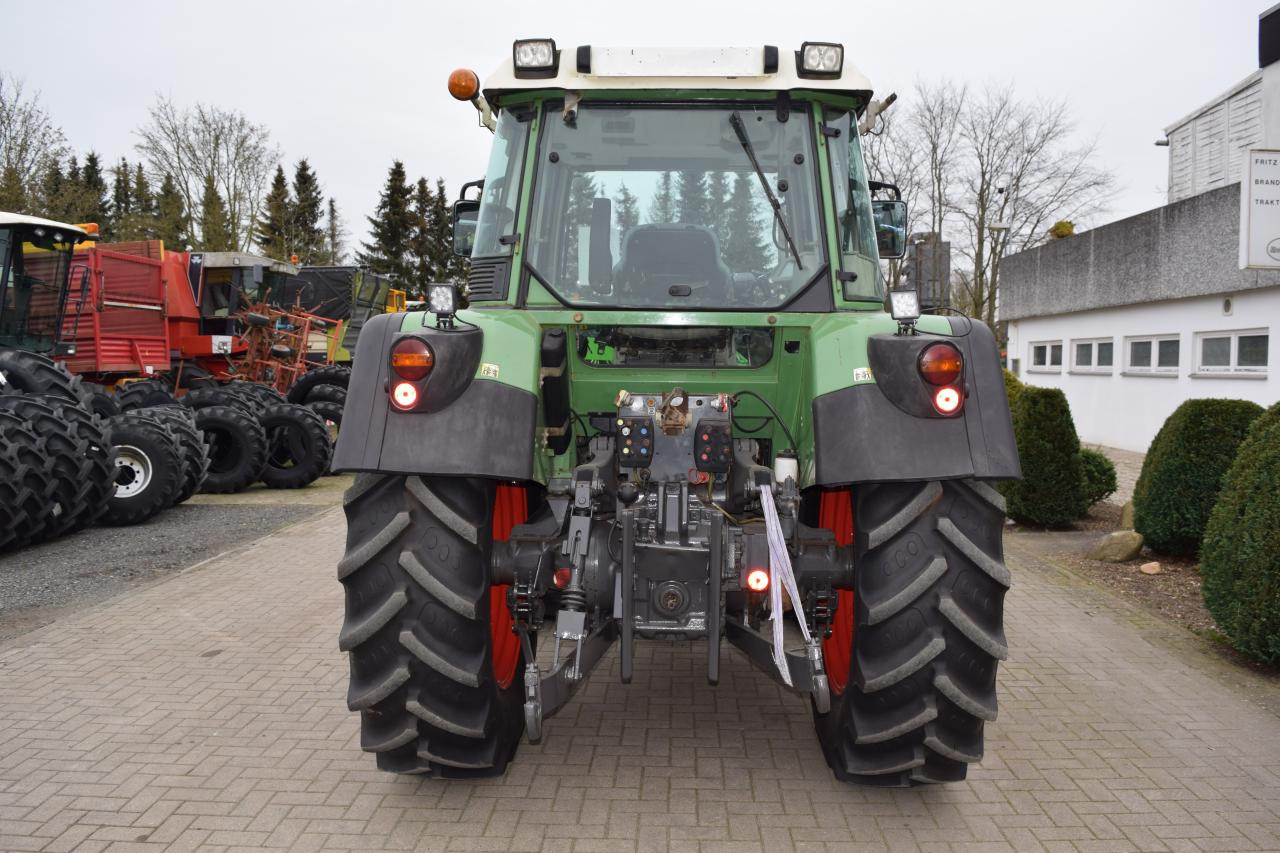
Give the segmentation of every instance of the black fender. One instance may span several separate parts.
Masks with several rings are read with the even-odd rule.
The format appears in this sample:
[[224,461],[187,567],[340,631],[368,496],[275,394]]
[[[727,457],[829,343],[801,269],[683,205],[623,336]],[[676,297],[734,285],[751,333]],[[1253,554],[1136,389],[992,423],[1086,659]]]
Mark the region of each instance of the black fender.
[[[816,483],[827,486],[864,482],[890,482],[969,478],[995,481],[1022,477],[995,336],[985,325],[952,316],[950,335],[874,336],[868,342],[869,363],[876,382],[855,385],[816,397],[812,404],[815,438]],[[955,344],[963,354],[965,399],[961,414],[941,417],[928,402],[928,389],[916,370],[916,357],[922,347],[938,339]]]
[[[450,330],[427,327],[401,333],[406,314],[393,313],[376,316],[365,324],[358,339],[341,427],[332,465],[333,471],[356,471],[401,474],[450,475],[522,480],[532,479],[537,410],[537,395],[496,381],[475,377],[484,333],[473,326]],[[431,344],[437,359],[430,377],[421,383],[422,405],[415,411],[400,411],[391,404],[390,349],[403,336],[419,337]]]

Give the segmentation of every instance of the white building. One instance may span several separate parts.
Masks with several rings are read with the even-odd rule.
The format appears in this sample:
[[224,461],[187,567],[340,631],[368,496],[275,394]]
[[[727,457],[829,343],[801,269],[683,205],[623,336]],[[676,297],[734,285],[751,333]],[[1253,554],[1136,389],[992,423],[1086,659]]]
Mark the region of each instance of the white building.
[[1028,384],[1062,388],[1066,394],[1083,442],[1144,452],[1164,421],[1185,400],[1195,398],[1244,398],[1266,406],[1280,400],[1280,270],[1239,269],[1240,181],[1248,148],[1280,148],[1280,52],[1280,9],[1278,5],[1262,15],[1259,51],[1264,67],[1218,98],[1167,128],[1170,158],[1169,205],[1005,258],[1002,262],[1000,318],[1008,321],[1009,368]]

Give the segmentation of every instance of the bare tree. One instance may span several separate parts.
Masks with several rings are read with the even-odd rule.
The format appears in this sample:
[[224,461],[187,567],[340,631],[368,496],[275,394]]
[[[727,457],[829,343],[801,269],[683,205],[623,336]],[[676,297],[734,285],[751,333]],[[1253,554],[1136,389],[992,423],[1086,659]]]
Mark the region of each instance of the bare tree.
[[1095,145],[1071,146],[1074,127],[1065,103],[1033,103],[1018,101],[1010,87],[989,89],[962,112],[959,131],[962,166],[955,183],[955,195],[946,207],[960,222],[964,238],[959,249],[967,267],[958,278],[955,296],[961,309],[993,326],[998,302],[999,264],[1005,254],[1021,251],[1046,239],[1048,226],[1059,219],[1078,221],[1101,211],[1114,190],[1114,177],[1094,164]]
[[272,145],[267,127],[250,122],[242,113],[201,104],[191,108],[180,108],[167,98],[161,96],[151,109],[149,122],[135,132],[140,141],[135,146],[145,159],[153,181],[171,175],[193,222],[202,222],[206,181],[210,179],[224,203],[231,230],[231,244],[244,252],[252,243],[254,220],[271,173],[280,158],[280,150]]
[[13,192],[20,186],[24,195],[30,197],[51,165],[63,160],[69,152],[63,132],[53,122],[41,104],[39,91],[27,96],[22,80],[0,72],[0,173],[5,174]]
[[[910,235],[921,218],[921,200],[924,195],[924,171],[919,146],[912,128],[902,127],[904,115],[888,110],[881,113],[876,128],[863,137],[863,148],[869,179],[892,184],[898,187],[908,212],[906,231]],[[889,288],[899,287],[902,272],[900,260],[888,260],[886,277]]]

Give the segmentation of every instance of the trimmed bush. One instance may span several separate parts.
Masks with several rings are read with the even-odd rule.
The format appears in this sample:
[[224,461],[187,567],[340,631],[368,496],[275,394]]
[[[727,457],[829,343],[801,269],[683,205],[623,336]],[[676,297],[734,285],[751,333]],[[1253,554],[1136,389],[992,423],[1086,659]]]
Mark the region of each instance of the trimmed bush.
[[1004,484],[1008,513],[1015,521],[1046,526],[1064,526],[1083,515],[1087,509],[1079,443],[1065,395],[1060,389],[1025,386],[1018,395],[1013,408],[1013,423],[1024,479]]
[[1010,407],[1012,408],[1020,392],[1026,387],[1024,383],[1008,369],[1004,369],[1003,372],[1007,397]]
[[1134,493],[1134,525],[1154,551],[1170,555],[1193,556],[1198,552],[1208,519],[1227,471],[1249,426],[1263,410],[1257,404],[1242,400],[1196,399],[1186,401],[1167,419],[1149,448]]
[[1111,460],[1099,451],[1088,449],[1081,449],[1081,458],[1083,477],[1083,486],[1086,505],[1091,506],[1111,496],[1118,488],[1115,466]]
[[1223,487],[1210,516],[1203,540],[1201,571],[1205,604],[1223,632],[1239,652],[1270,665],[1280,665],[1280,490],[1280,403],[1254,422],[1224,480]]

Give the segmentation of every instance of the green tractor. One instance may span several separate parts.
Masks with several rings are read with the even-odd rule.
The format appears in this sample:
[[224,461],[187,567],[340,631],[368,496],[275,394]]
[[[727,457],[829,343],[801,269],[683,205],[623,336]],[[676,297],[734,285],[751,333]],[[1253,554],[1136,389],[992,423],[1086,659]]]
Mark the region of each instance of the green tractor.
[[359,337],[335,469],[361,472],[346,498],[348,545],[337,570],[347,596],[340,648],[350,653],[349,707],[361,715],[361,745],[384,770],[457,778],[501,774],[525,736],[534,743],[615,642],[621,681],[632,681],[638,643],[688,642],[715,685],[726,641],[778,682],[810,697],[818,741],[838,779],[893,786],[960,780],[982,756],[984,723],[996,719],[996,663],[1007,655],[1001,607],[1011,578],[1002,558],[1003,501],[991,483],[1021,475],[996,347],[989,329],[962,316],[921,316],[914,292],[885,293],[880,261],[903,254],[905,209],[893,188],[868,179],[858,136],[882,106],[838,44],[806,43],[799,49],[559,49],[551,40],[522,41],[484,85],[467,69],[450,76],[451,94],[474,104],[495,138],[487,172],[454,207],[456,242],[470,254],[465,310],[453,286],[432,286],[426,310],[372,317]]

